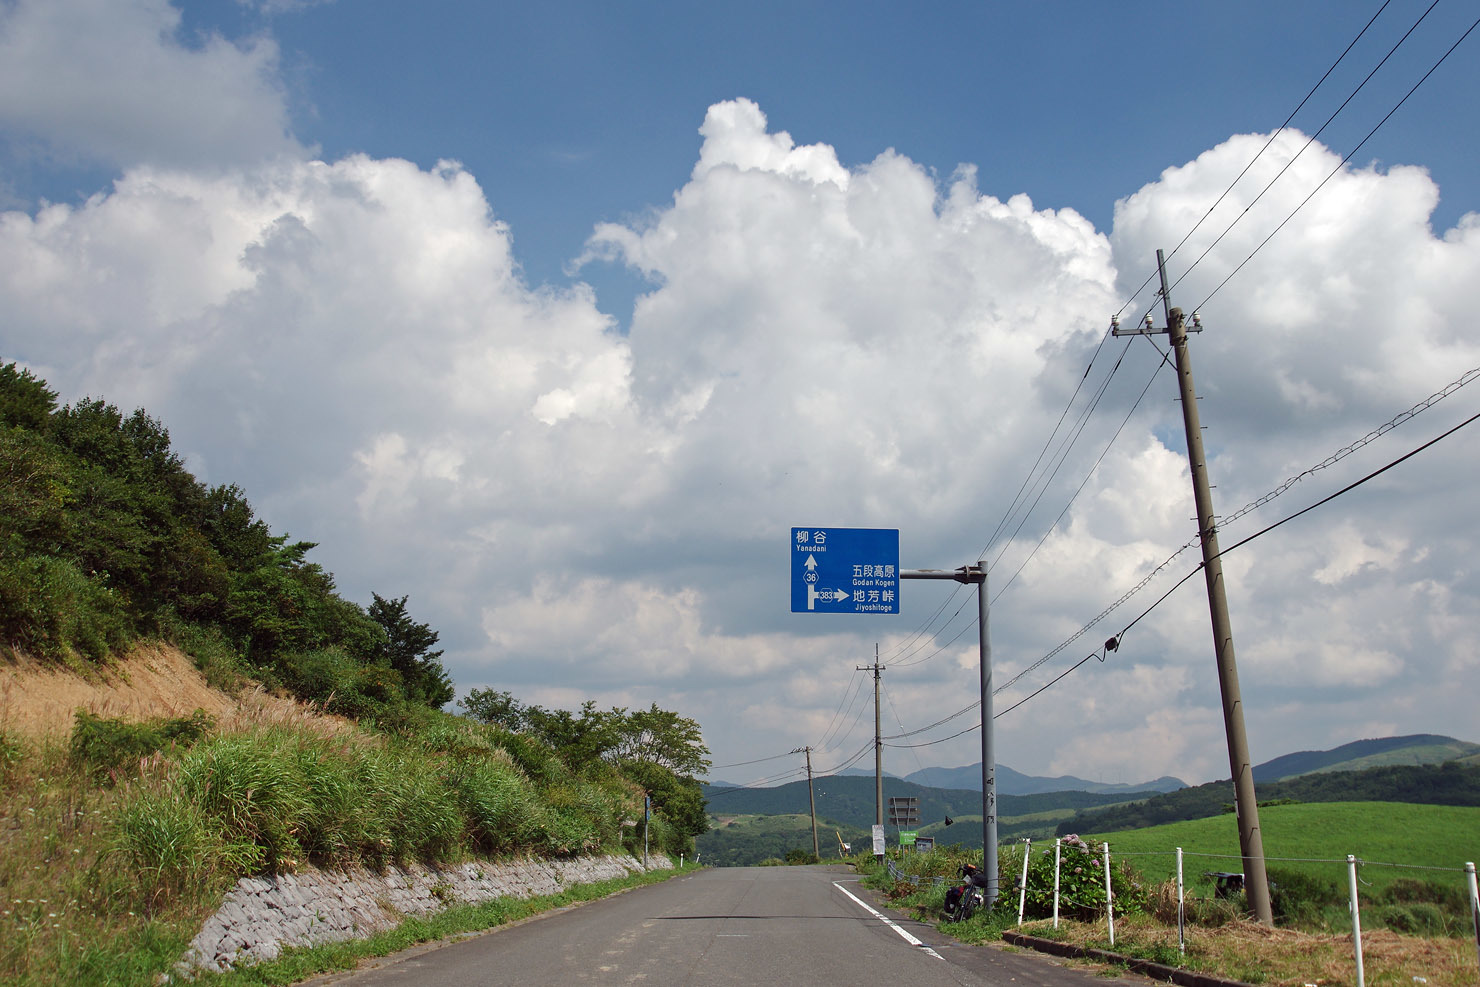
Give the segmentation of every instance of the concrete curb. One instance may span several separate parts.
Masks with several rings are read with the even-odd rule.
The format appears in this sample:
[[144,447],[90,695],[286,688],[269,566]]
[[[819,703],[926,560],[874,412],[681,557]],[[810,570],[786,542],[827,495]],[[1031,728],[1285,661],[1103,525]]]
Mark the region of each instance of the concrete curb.
[[1252,987],[1244,982],[1221,978],[1111,952],[1036,937],[1012,931],[1004,931],[1001,938],[1004,943],[1062,957],[1090,959],[1125,967],[1129,970],[1163,982],[1176,984],[1180,987]]

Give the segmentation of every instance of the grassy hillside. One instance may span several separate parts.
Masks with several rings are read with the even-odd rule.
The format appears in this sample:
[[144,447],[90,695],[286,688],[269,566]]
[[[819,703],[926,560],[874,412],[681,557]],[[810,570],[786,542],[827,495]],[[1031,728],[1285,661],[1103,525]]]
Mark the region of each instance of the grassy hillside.
[[[1351,854],[1366,862],[1358,870],[1363,894],[1382,889],[1401,879],[1422,879],[1464,887],[1463,865],[1476,854],[1475,836],[1480,833],[1480,808],[1383,802],[1327,803],[1266,806],[1259,814],[1267,866],[1276,871],[1296,872],[1346,888],[1346,855]],[[1096,832],[1086,838],[1109,842],[1114,857],[1131,856],[1133,865],[1149,880],[1158,881],[1175,876],[1175,848],[1184,848],[1184,873],[1190,884],[1207,871],[1242,871],[1236,819],[1232,814],[1124,831]]]
[[1304,751],[1287,754],[1253,768],[1256,783],[1265,783],[1321,771],[1357,771],[1380,766],[1437,764],[1480,754],[1480,745],[1438,735],[1421,734],[1358,741],[1325,751]]
[[[711,830],[695,839],[702,864],[713,866],[750,866],[769,859],[782,859],[791,851],[801,850],[809,854],[812,850],[812,830],[810,816],[806,813],[773,815],[733,815],[711,816]],[[822,859],[839,858],[838,836],[855,849],[868,846],[870,838],[868,830],[819,817],[817,837]]]
[[[1480,806],[1480,766],[1453,761],[1440,765],[1396,766],[1372,768],[1361,771],[1324,771],[1258,786],[1258,797],[1262,802],[1291,799],[1302,802],[1345,802],[1386,801],[1433,805]],[[1231,782],[1224,780],[1109,808],[1082,811],[1059,825],[1058,833],[1076,833],[1124,830],[1220,815],[1232,811],[1233,792]]]

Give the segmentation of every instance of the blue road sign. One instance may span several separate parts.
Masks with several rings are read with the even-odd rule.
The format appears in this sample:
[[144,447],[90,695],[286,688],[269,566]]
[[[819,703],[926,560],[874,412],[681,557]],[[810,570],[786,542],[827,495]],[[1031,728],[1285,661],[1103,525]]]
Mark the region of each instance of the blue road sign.
[[812,528],[792,528],[792,613],[899,613],[898,591],[899,573],[898,529]]

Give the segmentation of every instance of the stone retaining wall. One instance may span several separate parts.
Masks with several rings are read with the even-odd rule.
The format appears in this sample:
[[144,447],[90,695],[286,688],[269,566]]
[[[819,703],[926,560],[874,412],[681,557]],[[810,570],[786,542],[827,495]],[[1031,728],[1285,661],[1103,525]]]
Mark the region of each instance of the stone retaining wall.
[[[446,868],[412,865],[377,871],[361,868],[344,871],[324,871],[308,868],[292,874],[241,879],[192,942],[180,966],[182,973],[196,968],[223,971],[239,963],[251,963],[274,958],[285,948],[364,937],[396,926],[407,916],[424,916],[455,904],[484,902],[500,897],[530,897],[557,893],[572,885],[623,877],[644,870],[642,861],[628,856],[608,855],[564,860],[532,859],[467,863]],[[674,863],[663,855],[650,855],[648,869],[669,869]]]

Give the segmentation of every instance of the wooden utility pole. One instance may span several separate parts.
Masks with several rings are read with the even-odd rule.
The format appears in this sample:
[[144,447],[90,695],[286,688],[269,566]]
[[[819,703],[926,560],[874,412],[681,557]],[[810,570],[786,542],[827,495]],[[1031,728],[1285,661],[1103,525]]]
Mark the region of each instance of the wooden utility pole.
[[806,746],[802,748],[794,749],[791,753],[804,753],[806,757],[806,765],[809,793],[809,803],[812,829],[813,849],[813,855],[820,860],[820,851],[818,839],[817,823],[812,768],[810,758],[811,746]]
[[882,772],[882,747],[880,705],[880,674],[884,667],[878,661],[878,648],[877,643],[875,661],[872,666],[856,666],[856,670],[872,670],[874,678],[875,736],[876,812],[876,825],[882,826],[884,822]]
[[1114,335],[1168,333],[1176,360],[1189,462],[1193,483],[1232,778],[1234,787],[1247,903],[1258,922],[1269,925],[1273,921],[1254,783],[1244,718],[1209,480],[1187,344],[1187,331],[1181,309],[1171,307],[1163,251],[1156,251],[1167,328],[1159,331],[1149,324],[1132,330],[1113,329]]

